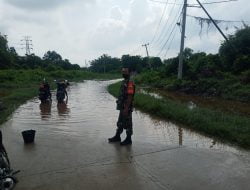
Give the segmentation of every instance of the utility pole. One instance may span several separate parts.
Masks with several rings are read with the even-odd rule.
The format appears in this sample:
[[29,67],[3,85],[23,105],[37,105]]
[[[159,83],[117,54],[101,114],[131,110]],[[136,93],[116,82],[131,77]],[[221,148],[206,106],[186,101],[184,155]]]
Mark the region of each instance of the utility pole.
[[33,47],[32,41],[30,36],[24,36],[24,39],[20,40],[25,42],[25,44],[21,44],[25,46],[26,47],[21,49],[24,49],[26,50],[26,55],[30,55],[31,54],[31,50],[33,50],[32,45]]
[[206,13],[209,18],[213,23],[218,30],[227,42],[228,42],[228,38],[226,36],[222,31],[217,24],[210,15],[205,8],[200,2],[199,0],[196,0],[205,13]]
[[144,44],[141,46],[144,46],[146,48],[147,58],[148,58],[147,61],[150,69],[152,69],[151,66],[149,58],[148,47],[146,46],[149,46],[149,43]]
[[144,46],[145,46],[146,49],[147,57],[149,57],[148,49],[147,46],[149,46],[149,43],[141,45]]
[[183,54],[184,48],[185,36],[186,22],[187,6],[187,0],[184,0],[183,14],[182,19],[182,26],[181,41],[180,51],[179,58],[178,73],[178,79],[182,79],[183,71],[183,60],[184,52]]

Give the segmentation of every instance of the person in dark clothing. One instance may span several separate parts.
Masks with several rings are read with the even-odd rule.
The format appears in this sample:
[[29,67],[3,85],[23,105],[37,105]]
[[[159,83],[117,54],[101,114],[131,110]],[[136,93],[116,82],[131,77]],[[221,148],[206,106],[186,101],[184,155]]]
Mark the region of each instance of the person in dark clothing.
[[[130,71],[127,67],[122,69],[122,74],[124,78],[124,79],[121,84],[120,90],[117,102],[117,110],[119,110],[120,111],[117,123],[117,128],[116,133],[113,137],[108,139],[110,143],[115,142],[120,142],[121,145],[131,145],[132,141],[131,137],[133,133],[132,122],[133,101],[135,92],[135,86],[134,82],[130,79]],[[124,129],[126,130],[126,135],[127,135],[124,141],[121,141],[121,137],[120,136]]]
[[57,85],[57,99],[61,97],[60,96],[64,97],[62,98],[63,100],[66,95],[66,102],[68,99],[68,95],[66,90],[67,86],[65,82],[65,80],[62,80],[58,82]]
[[41,100],[43,100],[50,99],[51,101],[51,97],[50,86],[48,82],[44,80],[40,86],[39,89],[39,95]]
[[48,82],[44,82],[44,87],[47,93],[50,100],[51,100],[51,95],[50,86]]

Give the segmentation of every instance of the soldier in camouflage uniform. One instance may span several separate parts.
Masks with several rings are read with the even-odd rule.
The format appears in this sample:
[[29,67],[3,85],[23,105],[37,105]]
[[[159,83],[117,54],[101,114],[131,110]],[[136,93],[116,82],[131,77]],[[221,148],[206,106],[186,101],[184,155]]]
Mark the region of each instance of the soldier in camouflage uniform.
[[[120,111],[118,120],[116,133],[114,137],[108,139],[110,143],[111,142],[120,142],[121,145],[128,145],[132,144],[132,142],[131,137],[133,133],[132,122],[133,101],[133,100],[135,92],[135,87],[134,83],[130,78],[130,71],[128,68],[124,68],[123,67],[122,72],[124,79],[121,84],[120,90],[117,102],[117,110],[119,110]],[[124,129],[126,130],[126,139],[122,142],[121,143],[121,138],[120,136]]]

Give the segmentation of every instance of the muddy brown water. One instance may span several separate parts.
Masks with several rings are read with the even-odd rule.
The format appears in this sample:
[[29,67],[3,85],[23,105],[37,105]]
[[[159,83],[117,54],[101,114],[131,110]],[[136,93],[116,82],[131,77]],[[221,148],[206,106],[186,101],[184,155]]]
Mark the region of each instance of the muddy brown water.
[[[44,138],[58,135],[64,135],[70,138],[83,138],[89,136],[92,138],[101,138],[106,140],[109,137],[115,132],[118,113],[115,109],[115,98],[108,93],[106,87],[117,80],[112,81],[86,81],[82,83],[73,83],[68,89],[69,99],[67,104],[57,105],[55,98],[55,92],[53,92],[53,99],[52,104],[41,104],[37,97],[34,98],[28,101],[23,105],[19,107],[4,126],[4,132],[20,134],[23,130],[32,129],[36,129],[38,138],[41,133]],[[139,141],[153,144],[186,146],[194,148],[214,149],[220,151],[228,151],[241,154],[248,152],[237,147],[225,144],[223,144],[212,138],[207,137],[182,127],[178,126],[174,123],[160,120],[151,117],[147,114],[143,113],[136,109],[133,113],[134,136],[133,134],[134,143]]]
[[167,91],[157,89],[144,88],[140,89],[142,93],[144,93],[148,94],[157,98],[164,98],[164,97],[187,104],[188,107],[192,109],[194,107],[204,107],[219,110],[230,113],[235,114],[237,114],[245,116],[250,117],[250,103],[248,102],[243,102],[232,100],[227,100],[219,98],[213,97],[206,97],[190,95],[182,93]]

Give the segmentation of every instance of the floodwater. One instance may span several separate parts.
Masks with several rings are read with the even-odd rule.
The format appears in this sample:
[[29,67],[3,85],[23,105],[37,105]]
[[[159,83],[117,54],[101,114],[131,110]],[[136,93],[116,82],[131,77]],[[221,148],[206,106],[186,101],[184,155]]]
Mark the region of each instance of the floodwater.
[[[35,129],[39,133],[47,133],[50,135],[64,134],[73,136],[88,135],[87,133],[92,133],[103,138],[107,138],[111,131],[115,132],[118,113],[115,109],[115,98],[108,93],[106,89],[107,85],[115,81],[87,81],[83,83],[73,83],[68,89],[69,99],[67,104],[57,104],[55,97],[55,92],[52,93],[54,98],[51,104],[41,104],[38,98],[33,98],[25,104],[18,108],[11,118],[11,128],[14,128],[20,132],[27,129]],[[244,151],[239,148],[220,143],[216,139],[205,137],[205,136],[177,125],[171,122],[163,121],[152,117],[138,110],[133,111],[134,139],[138,139],[152,143],[159,143],[165,145],[180,145],[199,148],[214,149],[225,151],[240,152]],[[86,133],[85,128],[92,129]]]
[[[82,83],[73,83],[68,89],[69,98],[67,103],[58,105],[55,99],[55,92],[52,93],[53,97],[52,103],[45,104],[41,104],[37,97],[27,101],[24,105],[20,106],[10,118],[3,126],[4,142],[14,167],[22,170],[19,177],[20,182],[16,189],[114,189],[116,188],[111,185],[125,171],[133,178],[129,178],[127,182],[120,181],[127,189],[133,186],[136,189],[159,189],[159,183],[163,184],[166,183],[171,184],[171,182],[166,182],[162,175],[154,174],[158,182],[149,175],[147,171],[144,171],[145,167],[153,172],[158,172],[162,168],[175,166],[171,162],[175,162],[180,158],[179,168],[167,168],[174,171],[182,170],[182,164],[197,164],[197,168],[192,166],[184,166],[190,168],[188,176],[192,176],[197,170],[204,171],[214,164],[221,162],[223,163],[223,170],[218,172],[230,173],[232,167],[238,167],[234,169],[245,171],[240,173],[235,173],[235,180],[248,178],[250,175],[249,167],[250,163],[249,157],[250,153],[237,147],[221,143],[216,140],[197,133],[177,125],[173,123],[156,119],[138,110],[133,111],[133,124],[134,128],[133,143],[131,148],[124,150],[120,150],[119,146],[113,146],[107,142],[107,138],[113,136],[115,132],[118,114],[115,103],[115,98],[110,95],[106,89],[107,85],[116,81],[86,81]],[[22,141],[21,131],[31,129],[36,130],[36,135],[35,144],[30,146],[24,145]],[[218,180],[214,174],[206,172],[200,184],[204,182],[204,185],[209,187],[212,178]],[[70,187],[61,187],[67,179],[72,179],[78,183]],[[159,157],[151,158],[151,153],[155,155],[165,153],[162,151],[175,151],[174,153]],[[175,183],[171,186],[181,190],[181,185],[186,184],[181,182]],[[151,160],[161,158],[161,161],[156,162],[152,165]],[[228,178],[224,177],[223,179],[231,183],[231,173]],[[218,188],[223,187],[225,181],[221,180]],[[114,165],[108,163],[114,160],[119,162]],[[89,181],[84,184],[79,185],[79,181],[85,181]],[[195,183],[192,189],[199,189]],[[187,180],[186,176],[187,170],[182,180]],[[193,175],[193,180],[197,180],[197,176]],[[86,171],[86,166],[93,168]],[[139,163],[135,160],[136,155],[138,160],[141,159]],[[107,170],[112,177],[108,178]],[[85,178],[80,178],[78,177],[84,174]],[[215,170],[221,169],[214,165]],[[103,165],[93,165],[101,162]],[[80,174],[76,168],[81,170]],[[203,163],[210,163],[210,166]],[[168,160],[163,162],[163,158]],[[186,159],[191,159],[187,163]],[[140,163],[145,163],[141,167]],[[158,164],[163,164],[153,168]],[[198,177],[202,175],[197,173]],[[168,178],[172,177],[176,180],[173,175]],[[165,162],[169,162],[166,166]],[[152,182],[152,186],[148,184]],[[166,189],[164,185],[162,189]],[[104,164],[104,161],[109,162]],[[72,167],[75,168],[73,172]],[[132,156],[134,156],[134,162]]]
[[197,107],[205,107],[218,110],[221,110],[229,113],[242,115],[245,116],[250,117],[250,103],[248,102],[243,102],[232,100],[227,100],[219,98],[213,97],[205,97],[190,95],[182,93],[176,92],[167,91],[155,89],[143,88],[145,89],[140,89],[142,93],[144,93],[148,94],[157,98],[167,98],[184,103],[185,104],[190,108]]

